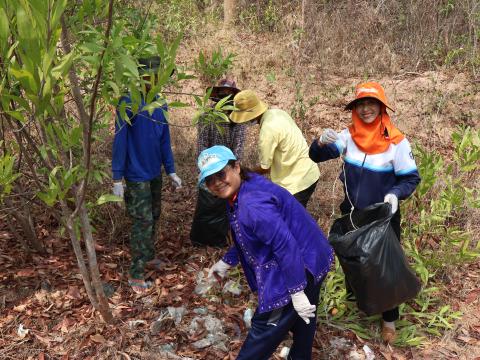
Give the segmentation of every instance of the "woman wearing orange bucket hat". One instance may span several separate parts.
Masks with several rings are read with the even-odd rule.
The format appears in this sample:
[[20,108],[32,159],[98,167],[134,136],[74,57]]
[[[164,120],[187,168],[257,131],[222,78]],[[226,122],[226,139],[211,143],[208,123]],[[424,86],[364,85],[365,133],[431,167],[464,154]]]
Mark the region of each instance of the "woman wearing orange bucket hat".
[[[344,186],[345,198],[339,207],[343,215],[349,213],[354,209],[363,209],[374,204],[384,202],[390,203],[393,216],[391,220],[391,225],[399,240],[401,235],[399,201],[405,199],[412,194],[420,181],[420,177],[412,153],[410,144],[403,134],[392,124],[387,109],[394,111],[387,99],[383,88],[378,82],[368,82],[357,85],[356,89],[355,98],[346,105],[345,110],[350,110],[352,115],[352,122],[348,128],[338,133],[331,129],[325,129],[319,139],[315,140],[310,146],[309,155],[314,162],[321,162],[342,156],[344,161],[344,169],[340,176]],[[390,344],[396,338],[395,322],[399,317],[399,309],[395,308],[382,313],[382,339]],[[351,289],[346,278],[347,292],[351,293]]]

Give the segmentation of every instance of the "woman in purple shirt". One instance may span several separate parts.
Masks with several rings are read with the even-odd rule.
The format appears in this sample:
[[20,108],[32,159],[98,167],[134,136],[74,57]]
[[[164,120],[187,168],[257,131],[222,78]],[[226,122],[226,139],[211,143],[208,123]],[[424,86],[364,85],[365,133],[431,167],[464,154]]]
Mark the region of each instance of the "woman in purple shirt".
[[327,240],[315,221],[298,201],[286,190],[259,175],[242,168],[231,150],[223,146],[214,146],[205,150],[199,155],[198,164],[200,171],[200,184],[204,184],[214,195],[227,200],[229,221],[231,226],[234,244],[221,260],[214,264],[210,270],[209,277],[219,276],[223,278],[231,267],[241,264],[251,291],[258,293],[258,306],[252,319],[252,326],[240,351],[237,359],[268,359],[290,330],[293,334],[293,342],[288,359],[311,359],[312,346],[316,328],[316,308],[318,304],[320,286],[333,260],[333,252]]

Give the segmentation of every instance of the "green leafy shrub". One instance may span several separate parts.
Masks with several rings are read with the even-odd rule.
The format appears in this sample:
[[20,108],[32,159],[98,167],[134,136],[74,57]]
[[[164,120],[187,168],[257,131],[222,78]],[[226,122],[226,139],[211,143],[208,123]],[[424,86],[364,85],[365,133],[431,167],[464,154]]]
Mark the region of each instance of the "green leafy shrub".
[[217,50],[213,51],[211,55],[208,55],[201,50],[197,59],[195,59],[194,67],[196,71],[199,75],[201,79],[209,84],[213,84],[217,81],[232,68],[234,59],[237,55],[229,52],[224,54],[223,50],[219,47]]
[[303,127],[307,122],[307,113],[318,101],[320,97],[316,96],[306,100],[304,92],[302,88],[302,85],[300,81],[296,80],[295,83],[295,101],[290,111],[291,116],[297,123],[303,131]]
[[184,0],[180,1],[174,0],[158,0],[155,9],[160,14],[160,20],[158,23],[158,27],[163,36],[168,40],[172,40],[182,33],[187,37],[197,32],[197,31],[204,22],[205,15],[199,11],[196,0]]
[[281,10],[277,3],[272,0],[268,0],[263,6],[252,3],[241,10],[239,14],[239,22],[243,25],[256,32],[267,31],[273,32],[278,30],[281,17]]
[[454,265],[480,256],[479,249],[479,243],[473,244],[471,235],[465,227],[466,222],[475,209],[480,209],[480,195],[476,180],[476,173],[479,168],[480,152],[480,130],[476,130],[469,127],[459,127],[452,135],[452,141],[454,145],[453,161],[447,163],[440,155],[417,146],[414,150],[416,154],[419,170],[422,180],[414,196],[405,203],[407,217],[406,245],[410,247],[411,251],[419,256],[422,262],[427,264],[434,269],[444,268],[449,265]]

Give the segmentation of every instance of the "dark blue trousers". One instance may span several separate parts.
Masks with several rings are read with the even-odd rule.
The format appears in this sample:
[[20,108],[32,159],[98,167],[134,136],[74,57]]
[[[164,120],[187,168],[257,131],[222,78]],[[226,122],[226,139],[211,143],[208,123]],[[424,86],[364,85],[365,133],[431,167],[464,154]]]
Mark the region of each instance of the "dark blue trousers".
[[[284,340],[288,332],[291,331],[293,335],[293,343],[287,360],[311,360],[312,347],[316,329],[316,318],[310,318],[310,324],[307,325],[299,316],[294,309],[291,302],[288,305],[270,312],[260,314],[257,309],[252,319],[252,326],[242,347],[238,355],[237,360],[268,360],[275,351],[280,343]],[[315,284],[312,276],[307,273],[308,284],[304,291],[308,298],[311,304],[318,306],[321,281],[317,284]]]

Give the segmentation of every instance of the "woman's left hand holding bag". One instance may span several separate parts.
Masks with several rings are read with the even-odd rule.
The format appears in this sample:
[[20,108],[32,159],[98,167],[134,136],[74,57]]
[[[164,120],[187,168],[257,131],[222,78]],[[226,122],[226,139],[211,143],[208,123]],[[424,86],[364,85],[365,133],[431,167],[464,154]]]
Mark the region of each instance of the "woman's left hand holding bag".
[[393,215],[398,209],[398,199],[396,195],[389,193],[384,198],[384,202],[387,203],[391,204],[391,211]]

